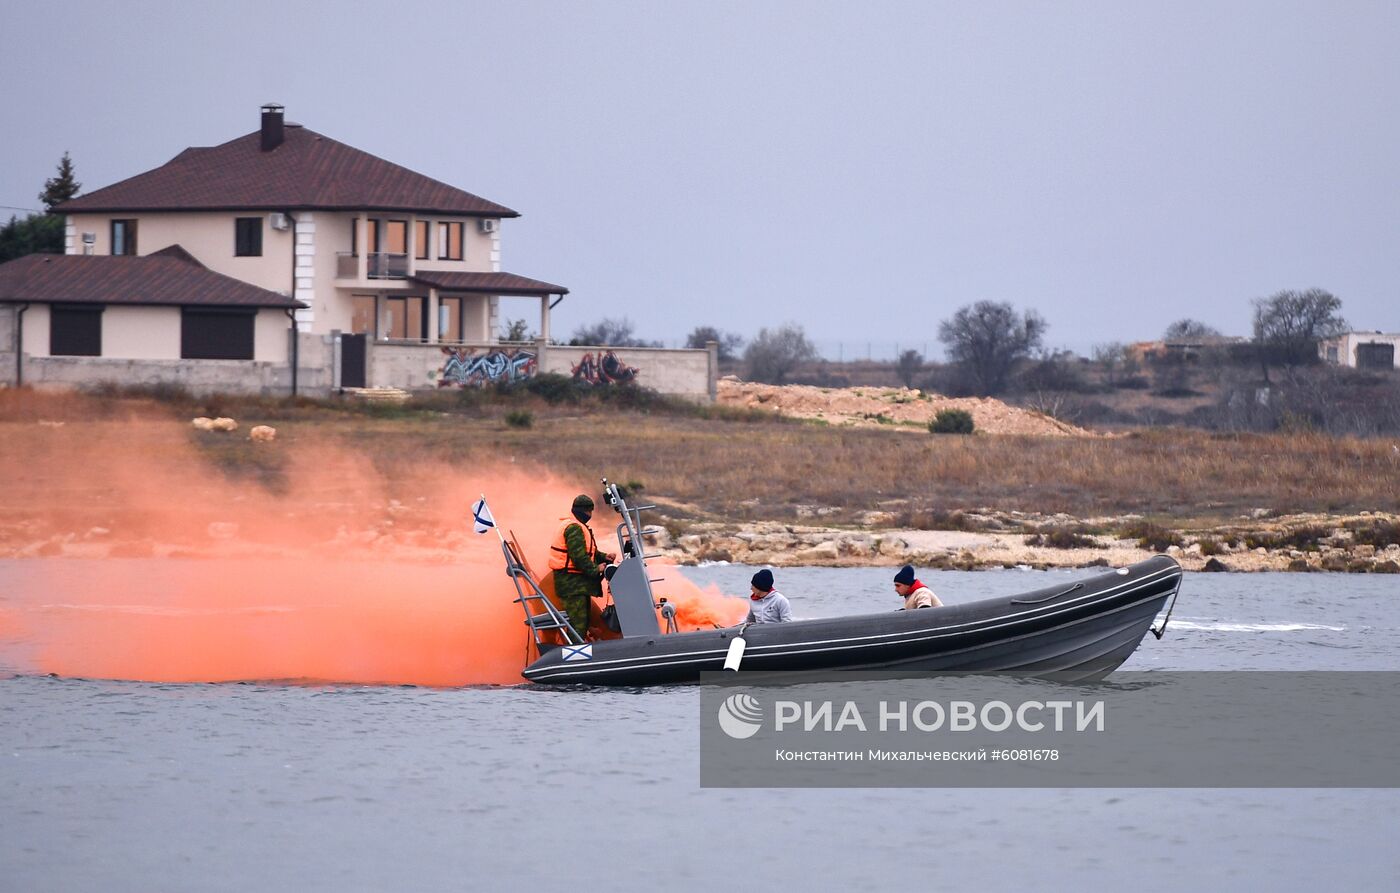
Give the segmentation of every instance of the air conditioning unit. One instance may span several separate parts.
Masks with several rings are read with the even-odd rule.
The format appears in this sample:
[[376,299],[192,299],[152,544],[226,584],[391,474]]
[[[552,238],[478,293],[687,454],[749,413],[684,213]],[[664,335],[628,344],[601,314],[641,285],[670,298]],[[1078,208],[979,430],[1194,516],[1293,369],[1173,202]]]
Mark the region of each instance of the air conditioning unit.
[[269,224],[273,230],[282,231],[289,229],[290,225],[290,221],[288,217],[285,213],[277,212],[269,214]]
[[496,219],[484,218],[480,218],[478,222],[480,231],[487,234],[493,233],[497,231],[500,222]]

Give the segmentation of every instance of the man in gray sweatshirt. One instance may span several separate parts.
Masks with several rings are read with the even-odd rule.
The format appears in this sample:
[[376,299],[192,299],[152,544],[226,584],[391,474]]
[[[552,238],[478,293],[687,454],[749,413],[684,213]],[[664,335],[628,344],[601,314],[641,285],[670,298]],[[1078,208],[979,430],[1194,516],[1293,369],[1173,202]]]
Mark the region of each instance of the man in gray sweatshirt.
[[771,570],[765,568],[756,573],[751,580],[751,605],[747,617],[747,623],[758,623],[787,622],[792,620],[790,605],[786,597],[774,589],[774,579]]

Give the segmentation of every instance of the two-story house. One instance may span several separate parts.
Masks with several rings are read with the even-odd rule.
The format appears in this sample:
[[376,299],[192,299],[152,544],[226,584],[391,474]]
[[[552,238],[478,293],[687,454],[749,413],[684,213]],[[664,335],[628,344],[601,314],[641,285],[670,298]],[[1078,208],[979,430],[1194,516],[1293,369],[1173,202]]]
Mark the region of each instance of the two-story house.
[[[373,342],[446,345],[495,343],[501,295],[539,297],[540,335],[548,339],[550,300],[568,292],[562,287],[500,271],[500,220],[519,216],[517,212],[284,120],[282,106],[263,106],[259,130],[214,147],[188,148],[164,165],[74,199],[55,209],[66,216],[66,256],[141,259],[175,249],[203,278],[183,300],[219,307],[219,275],[244,303],[238,329],[257,332],[252,342],[240,335],[231,357],[286,366],[294,346],[289,318],[282,311],[295,305],[295,330],[310,335],[361,335]],[[152,265],[66,260],[9,271],[0,266],[0,301],[29,305],[18,326],[28,357],[71,356],[70,318],[81,318],[80,355],[127,361],[128,381],[163,377],[159,366],[140,368],[140,361],[204,360],[200,352],[180,349],[192,303],[171,304],[169,296],[142,295],[141,277]],[[340,383],[327,358],[316,356],[317,339],[301,339],[303,380]],[[249,374],[225,360],[222,370],[228,390],[276,389],[265,374]],[[261,288],[264,310],[247,312],[249,296],[233,282]],[[76,268],[85,268],[88,287],[80,293],[71,290]],[[365,369],[350,369],[351,384],[364,385]],[[188,373],[197,367],[186,361],[168,371]],[[84,367],[100,373],[103,367],[88,360]],[[37,368],[28,380],[44,380]]]
[[[217,146],[188,148],[157,168],[72,199],[55,209],[66,216],[65,256],[0,265],[0,381],[41,385],[113,380],[134,385],[176,380],[197,390],[323,393],[342,387],[391,386],[412,389],[479,384],[553,371],[600,383],[641,380],[654,388],[703,398],[713,394],[716,363],[711,351],[601,350],[550,345],[550,311],[568,289],[500,270],[500,223],[518,212],[287,121],[281,105],[263,105],[259,129]],[[499,343],[502,296],[538,299],[538,341],[511,345]],[[178,287],[156,288],[161,277],[179,280]]]

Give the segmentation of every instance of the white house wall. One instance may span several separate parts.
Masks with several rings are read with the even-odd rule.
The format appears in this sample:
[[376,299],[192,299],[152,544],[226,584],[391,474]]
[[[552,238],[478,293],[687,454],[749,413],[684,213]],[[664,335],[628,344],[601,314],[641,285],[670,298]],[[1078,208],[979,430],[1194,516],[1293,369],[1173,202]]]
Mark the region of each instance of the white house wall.
[[49,306],[45,304],[31,304],[22,316],[23,334],[23,350],[26,355],[40,357],[49,357],[50,337],[50,321]]
[[102,357],[132,359],[180,359],[181,335],[181,315],[178,307],[118,307],[109,305],[102,315]]
[[[181,349],[181,312],[179,307],[108,305],[102,315],[102,357],[114,359],[155,360],[179,360]],[[290,322],[282,309],[265,308],[258,311],[254,326],[254,361],[284,363],[288,362]],[[48,304],[32,304],[23,315],[25,355],[35,358],[50,357],[50,317]]]
[[254,360],[278,363],[289,363],[291,323],[284,310],[274,308],[264,308],[258,312],[254,327]]
[[[350,330],[353,313],[352,294],[386,291],[427,295],[427,289],[402,280],[372,280],[350,288],[337,280],[338,257],[352,248],[352,225],[362,217],[359,213],[294,211],[295,225],[284,231],[271,229],[268,212],[216,212],[109,214],[74,214],[67,219],[66,251],[77,254],[84,253],[83,233],[93,234],[92,254],[111,255],[111,220],[137,219],[137,254],[147,256],[177,243],[211,270],[272,291],[293,295],[309,306],[297,314],[302,331],[321,333]],[[408,220],[410,244],[409,270],[473,272],[500,271],[500,233],[483,233],[476,218],[398,216],[390,212],[375,212],[377,218]],[[428,220],[432,251],[436,252],[436,230],[438,222],[463,222],[463,261],[419,260],[412,242],[414,226],[418,219]],[[263,255],[256,257],[235,257],[235,219],[255,216],[263,218]],[[481,322],[471,338],[484,340],[493,336],[499,324],[498,301],[491,299],[478,306]],[[476,326],[476,314],[467,317],[468,326]]]
[[[1400,369],[1400,333],[1358,333],[1352,332],[1319,342],[1318,351],[1320,359],[1353,368],[1358,366],[1358,347],[1367,344],[1388,344],[1394,348],[1393,366]],[[1336,361],[1329,359],[1328,349],[1335,349],[1337,353]]]
[[[292,232],[273,230],[268,222],[268,212],[243,212],[164,213],[71,215],[69,222],[76,232],[74,253],[83,253],[82,234],[89,231],[95,235],[94,255],[111,255],[110,231],[112,219],[137,219],[137,255],[148,256],[177,243],[211,270],[269,290],[288,293],[292,286]],[[263,221],[262,255],[255,257],[235,257],[235,219],[239,217],[260,217]]]

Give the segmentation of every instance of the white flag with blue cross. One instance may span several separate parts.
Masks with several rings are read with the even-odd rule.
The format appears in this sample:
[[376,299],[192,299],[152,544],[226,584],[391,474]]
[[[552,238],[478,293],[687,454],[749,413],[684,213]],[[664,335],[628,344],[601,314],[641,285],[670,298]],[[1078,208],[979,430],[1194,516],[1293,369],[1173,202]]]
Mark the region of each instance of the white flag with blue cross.
[[484,498],[484,496],[472,505],[472,512],[474,520],[474,531],[478,534],[484,534],[495,528],[495,521]]

